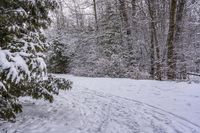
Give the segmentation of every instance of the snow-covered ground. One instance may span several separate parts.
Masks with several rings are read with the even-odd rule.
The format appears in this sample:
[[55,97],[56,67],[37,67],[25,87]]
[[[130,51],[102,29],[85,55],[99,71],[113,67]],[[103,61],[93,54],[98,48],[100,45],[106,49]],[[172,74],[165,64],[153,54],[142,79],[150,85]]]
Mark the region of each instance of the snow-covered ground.
[[73,81],[73,88],[71,91],[61,92],[59,96],[56,96],[55,101],[53,105],[41,100],[37,101],[27,98],[23,98],[22,100],[24,107],[24,112],[18,115],[15,123],[1,123],[0,128],[0,133],[200,133],[200,84],[192,83],[190,84],[182,82],[176,83],[176,82],[140,80],[122,79],[98,78],[92,78],[78,77],[66,75],[59,75],[59,77],[64,77]]

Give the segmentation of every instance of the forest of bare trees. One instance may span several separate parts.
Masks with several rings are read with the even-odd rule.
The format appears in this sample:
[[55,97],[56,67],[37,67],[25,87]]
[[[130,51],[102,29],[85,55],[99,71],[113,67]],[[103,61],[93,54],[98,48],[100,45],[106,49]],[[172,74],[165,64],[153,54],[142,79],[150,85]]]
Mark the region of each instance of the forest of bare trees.
[[[113,0],[71,0],[69,1],[63,0],[60,3],[60,8],[53,15],[55,19],[52,27],[47,33],[50,42],[56,41],[60,43],[53,43],[54,47],[59,47],[63,56],[69,63],[61,63],[65,69],[59,73],[68,72],[72,74],[85,76],[112,77],[125,77],[139,79],[174,80],[178,79],[182,80],[187,79],[187,73],[199,73],[200,69],[200,1],[196,0]],[[50,67],[55,67],[56,63],[52,63],[51,56],[48,55]],[[56,50],[50,49],[49,55],[54,51]]]

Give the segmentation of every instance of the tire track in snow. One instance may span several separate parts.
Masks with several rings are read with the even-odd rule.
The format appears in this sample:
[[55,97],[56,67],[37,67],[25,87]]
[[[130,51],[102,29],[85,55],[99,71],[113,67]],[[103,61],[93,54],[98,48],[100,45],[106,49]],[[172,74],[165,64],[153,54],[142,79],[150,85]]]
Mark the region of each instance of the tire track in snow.
[[184,121],[191,124],[196,127],[199,128],[200,128],[200,125],[197,124],[192,122],[181,116],[177,115],[173,113],[158,107],[151,105],[147,103],[142,102],[137,100],[123,97],[110,94],[106,93],[93,90],[86,88],[83,89],[88,90],[90,91],[82,91],[86,93],[91,93],[92,95],[92,93],[99,96],[109,97],[114,99],[116,98],[123,99],[125,100],[134,102],[142,104],[150,107],[161,111],[171,115]]
[[[62,128],[69,133],[123,133],[121,132],[128,133],[199,133],[200,130],[197,126],[166,111],[139,101],[96,91],[81,87],[78,87],[70,92],[62,93],[58,96],[53,104],[46,104],[42,102],[38,102],[32,106],[26,107],[26,111],[20,115],[23,116],[19,120],[14,126],[7,126],[4,133],[8,130],[8,133],[33,133],[37,131],[41,131],[39,133],[49,132],[50,133],[65,133],[56,131]],[[3,131],[0,126],[0,132]],[[9,127],[13,127],[13,129],[9,129]],[[68,126],[63,124],[68,123]],[[56,127],[53,126],[57,123]],[[64,106],[63,103],[67,103]],[[57,109],[57,111],[53,110]],[[32,120],[30,119],[35,118]]]

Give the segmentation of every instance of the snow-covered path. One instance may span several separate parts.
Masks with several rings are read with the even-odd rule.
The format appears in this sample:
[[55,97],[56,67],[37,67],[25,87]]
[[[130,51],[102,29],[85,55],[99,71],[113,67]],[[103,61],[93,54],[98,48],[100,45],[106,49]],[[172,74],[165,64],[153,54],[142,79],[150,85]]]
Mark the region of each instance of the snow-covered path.
[[200,133],[200,112],[200,88],[198,84],[177,83],[169,82],[143,81],[138,81],[127,79],[117,79],[95,78],[84,78],[60,75],[69,78],[74,82],[73,89],[69,92],[61,92],[61,94],[55,98],[55,102],[52,104],[42,101],[35,101],[28,98],[23,98],[24,106],[24,112],[19,115],[16,123],[5,123],[0,126],[0,132],[4,133],[74,133]]

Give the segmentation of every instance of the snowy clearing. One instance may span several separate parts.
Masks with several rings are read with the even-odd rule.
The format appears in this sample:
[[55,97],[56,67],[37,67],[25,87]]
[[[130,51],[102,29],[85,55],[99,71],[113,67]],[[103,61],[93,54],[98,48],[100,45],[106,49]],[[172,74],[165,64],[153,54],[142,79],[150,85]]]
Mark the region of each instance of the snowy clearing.
[[53,104],[40,100],[38,101],[32,100],[26,97],[21,99],[24,107],[24,113],[19,114],[15,123],[1,123],[0,128],[0,133],[78,133],[153,133],[200,133],[200,84],[191,83],[191,84],[179,82],[181,83],[162,81],[164,82],[145,80],[117,79],[103,78],[92,78],[78,77],[66,75],[59,75],[59,77],[64,77],[73,81],[73,88],[71,91],[61,92],[61,95],[55,97],[55,101]]

